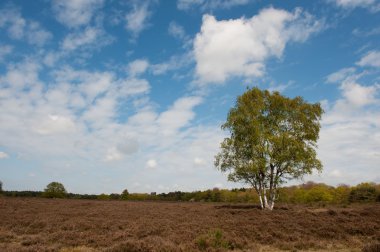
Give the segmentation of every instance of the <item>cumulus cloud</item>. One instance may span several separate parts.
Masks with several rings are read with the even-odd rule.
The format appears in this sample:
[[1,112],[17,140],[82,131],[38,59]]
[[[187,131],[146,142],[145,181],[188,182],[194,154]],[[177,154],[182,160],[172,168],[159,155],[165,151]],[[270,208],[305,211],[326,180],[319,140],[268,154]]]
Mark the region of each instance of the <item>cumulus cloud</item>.
[[82,30],[78,30],[70,33],[65,37],[61,45],[62,49],[66,51],[73,51],[77,49],[98,48],[111,44],[113,40],[111,36],[107,35],[101,28],[95,27],[87,27]]
[[[37,62],[28,61],[8,66],[7,70],[0,78],[0,146],[4,146],[11,151],[40,162],[40,166],[48,171],[63,174],[69,170],[97,169],[102,170],[103,166],[112,167],[123,166],[130,174],[146,177],[143,167],[162,167],[177,174],[192,174],[193,179],[202,180],[206,185],[215,183],[214,179],[203,181],[203,176],[193,170],[204,168],[207,175],[216,173],[212,166],[212,156],[206,154],[216,152],[222,134],[213,127],[207,128],[191,124],[195,117],[194,108],[204,100],[200,97],[186,95],[177,99],[168,107],[159,109],[150,101],[148,95],[150,86],[148,81],[138,76],[143,69],[139,67],[125,78],[118,78],[116,73],[108,71],[90,71],[75,69],[68,66],[60,66],[49,71],[50,81],[46,83],[40,79],[40,73],[46,69]],[[165,183],[164,169],[152,169],[152,175],[146,181],[154,186],[158,176],[165,187],[172,186]],[[197,189],[193,182],[179,179],[179,183],[192,190]],[[145,101],[135,108],[134,101],[144,97]],[[66,167],[66,163],[72,164]]]
[[0,45],[0,62],[2,62],[6,56],[10,54],[13,50],[13,47],[9,45]]
[[205,164],[205,161],[201,158],[197,157],[195,158],[194,159],[194,163],[195,165],[199,165],[200,166]]
[[149,24],[148,21],[151,15],[151,11],[149,9],[149,2],[141,2],[139,3],[135,3],[130,11],[126,14],[125,18],[126,22],[126,26],[125,27],[127,31],[131,32],[134,39],[138,37],[141,32],[148,27]]
[[103,6],[104,0],[68,0],[62,1],[58,0],[54,0],[52,3],[52,8],[55,14],[56,19],[61,23],[68,27],[72,28],[81,26],[86,25],[90,22],[96,11]]
[[373,181],[377,173],[378,165],[380,162],[380,133],[380,100],[379,94],[380,86],[376,84],[368,85],[364,85],[359,82],[360,76],[352,76],[353,70],[346,70],[352,68],[345,68],[331,75],[333,80],[338,83],[341,91],[341,97],[329,106],[325,108],[326,112],[322,119],[322,125],[319,143],[318,154],[324,165],[324,171],[321,177],[312,177],[311,179],[331,184],[344,183],[355,184],[364,181]]
[[0,151],[0,159],[5,159],[9,157],[9,155],[7,153]]
[[185,38],[186,36],[186,34],[183,27],[177,23],[173,21],[171,22],[170,23],[168,29],[168,33],[172,36],[176,38],[181,40]]
[[194,43],[194,51],[196,62],[196,73],[201,83],[222,83],[231,76],[259,77],[265,74],[265,61],[271,57],[280,58],[288,42],[304,42],[312,34],[320,30],[322,26],[322,22],[315,19],[314,17],[300,9],[297,9],[293,12],[271,8],[260,10],[259,14],[248,19],[245,18],[217,21],[213,15],[204,15],[200,33],[197,34]]
[[157,166],[157,161],[153,159],[151,159],[146,162],[146,166],[149,168],[156,168]]
[[373,13],[376,13],[380,11],[380,2],[377,0],[329,0],[337,6],[345,10],[352,10],[356,8],[364,8]]
[[[79,151],[76,155],[101,156],[106,150],[115,146],[123,155],[129,151],[124,144],[115,140],[124,138],[118,132],[122,126],[115,122],[119,104],[121,100],[132,100],[138,97],[149,89],[149,83],[141,78],[142,87],[138,88],[139,82],[135,81],[131,85],[129,80],[116,78],[112,72],[91,72],[74,70],[68,67],[59,68],[52,74],[51,85],[47,85],[38,78],[42,68],[38,63],[26,61],[15,65],[10,65],[4,75],[0,76],[0,121],[5,122],[0,125],[1,140],[0,145],[8,146],[18,152],[32,153],[38,155],[45,153],[54,156],[75,151]],[[56,141],[60,142],[59,146],[53,147],[49,145]]]
[[142,74],[147,70],[149,66],[149,62],[147,60],[143,59],[137,59],[128,64],[128,71],[131,76],[134,76]]
[[9,7],[0,10],[0,28],[6,29],[8,34],[11,39],[20,40],[24,39],[30,44],[38,46],[43,46],[52,38],[52,34],[48,31],[41,27],[41,26],[38,22],[31,20],[27,20],[23,18],[19,9]]
[[376,0],[335,0],[336,5],[341,7],[348,8],[362,7],[366,7],[375,3],[376,3]]
[[190,52],[185,52],[187,53],[172,56],[166,61],[156,64],[151,65],[152,73],[155,75],[161,75],[167,73],[167,72],[176,70],[190,65],[194,62],[194,58],[192,53]]
[[348,68],[344,68],[327,76],[327,82],[332,83],[336,83],[340,82],[344,80],[348,77],[354,75],[356,69],[352,67]]
[[341,84],[342,94],[348,104],[355,106],[360,107],[374,103],[377,101],[375,97],[376,97],[377,90],[379,90],[380,89],[380,85],[363,86],[357,83],[349,81],[346,81]]
[[82,33],[74,33],[70,34],[66,37],[65,38],[62,44],[62,48],[66,50],[73,50],[80,46],[88,44],[93,43],[98,35],[99,31],[99,30],[92,28],[88,28]]
[[205,10],[211,10],[219,8],[227,9],[232,7],[241,5],[245,5],[253,1],[247,0],[178,0],[177,3],[177,8],[181,10],[188,10],[194,8],[199,8],[204,11]]
[[186,97],[178,99],[171,108],[164,112],[160,115],[157,121],[161,128],[164,135],[168,135],[176,133],[176,131],[187,125],[189,121],[193,119],[195,115],[192,109],[201,103],[202,99],[199,97],[193,96],[195,97]]
[[70,132],[75,130],[75,125],[72,119],[64,116],[57,115],[53,115],[49,114],[49,115],[38,122],[35,129],[38,134],[45,135],[54,134],[65,133]]
[[362,66],[367,66],[380,68],[380,51],[371,51],[366,54],[366,55],[361,58],[359,62],[357,62],[357,65]]
[[185,31],[183,26],[174,21],[173,21],[169,23],[168,31],[169,35],[170,35],[175,38],[182,42],[183,45],[182,46],[183,48],[190,49],[192,45],[192,40],[189,35],[187,35]]

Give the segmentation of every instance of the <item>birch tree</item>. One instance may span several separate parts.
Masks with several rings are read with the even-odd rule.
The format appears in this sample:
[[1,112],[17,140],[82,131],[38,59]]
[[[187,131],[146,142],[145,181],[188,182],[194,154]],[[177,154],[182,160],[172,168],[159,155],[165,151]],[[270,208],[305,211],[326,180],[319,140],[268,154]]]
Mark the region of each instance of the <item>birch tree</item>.
[[247,89],[244,94],[238,97],[235,105],[229,112],[226,122],[222,125],[222,129],[230,131],[230,137],[225,138],[220,147],[220,151],[215,157],[215,167],[221,171],[228,173],[228,180],[236,182],[242,182],[248,184],[254,188],[259,196],[261,208],[272,210],[278,195],[278,189],[280,185],[290,179],[299,178],[306,174],[311,174],[313,170],[322,171],[322,165],[316,154],[317,142],[319,135],[321,118],[323,111],[319,103],[312,104],[306,102],[302,97],[288,98],[283,96],[278,92],[263,91],[258,88]]

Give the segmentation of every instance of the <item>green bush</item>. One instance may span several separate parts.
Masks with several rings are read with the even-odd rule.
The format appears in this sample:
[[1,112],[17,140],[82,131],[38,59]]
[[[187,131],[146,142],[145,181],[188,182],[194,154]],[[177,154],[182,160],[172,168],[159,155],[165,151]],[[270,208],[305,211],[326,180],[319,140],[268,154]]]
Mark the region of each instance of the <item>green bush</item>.
[[62,184],[58,182],[50,182],[52,183],[48,184],[44,191],[43,196],[43,197],[50,198],[65,198],[67,194],[66,190]]
[[217,249],[230,250],[231,250],[238,246],[232,242],[228,241],[224,236],[222,231],[220,229],[216,229],[216,230],[211,231],[204,235],[199,236],[196,240],[197,247],[201,250],[209,250],[209,248]]
[[349,196],[349,202],[375,202],[378,196],[377,195],[375,184],[371,183],[361,183],[352,189]]
[[121,197],[121,199],[124,200],[128,200],[129,196],[129,193],[127,189],[126,189],[122,192]]

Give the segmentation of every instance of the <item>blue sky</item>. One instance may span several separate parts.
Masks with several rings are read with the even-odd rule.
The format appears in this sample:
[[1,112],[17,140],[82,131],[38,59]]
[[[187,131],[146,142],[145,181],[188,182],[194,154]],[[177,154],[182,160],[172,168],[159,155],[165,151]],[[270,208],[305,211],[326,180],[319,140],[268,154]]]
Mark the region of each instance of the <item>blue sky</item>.
[[365,181],[380,182],[380,2],[376,0],[268,1],[232,0],[113,1],[95,0],[37,1],[1,1],[0,6],[0,178],[6,190],[42,190],[51,181],[61,181],[68,191],[78,193],[119,193],[126,188],[132,192],[164,192],[178,190],[189,191],[217,187],[228,188],[242,186],[227,182],[226,176],[213,167],[214,155],[218,152],[219,144],[226,135],[220,128],[235,100],[248,87],[258,86],[263,89],[277,90],[290,97],[302,96],[310,102],[321,102],[325,110],[320,136],[318,154],[324,165],[324,172],[304,178],[335,185],[342,183],[353,184]]

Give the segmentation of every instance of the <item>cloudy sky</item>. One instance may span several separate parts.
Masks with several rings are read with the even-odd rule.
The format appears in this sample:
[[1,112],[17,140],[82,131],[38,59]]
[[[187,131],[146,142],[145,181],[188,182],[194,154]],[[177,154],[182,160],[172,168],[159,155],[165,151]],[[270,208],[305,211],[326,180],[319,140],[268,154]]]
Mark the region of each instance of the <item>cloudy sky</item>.
[[342,183],[353,184],[365,181],[380,181],[380,0],[269,1],[251,0],[179,0],[163,1],[46,0],[0,2],[0,178],[6,190],[42,190],[51,181],[61,181],[68,191],[79,193],[119,193],[126,188],[132,192],[164,192],[178,190],[188,191],[218,187],[239,187],[240,185],[228,183],[226,177],[214,168],[213,159],[225,134],[220,128],[235,100],[248,87],[258,86],[263,89],[277,90],[290,97],[301,95],[309,102],[321,102],[325,110],[320,137],[318,154],[324,165],[324,173],[305,178],[334,185]]

